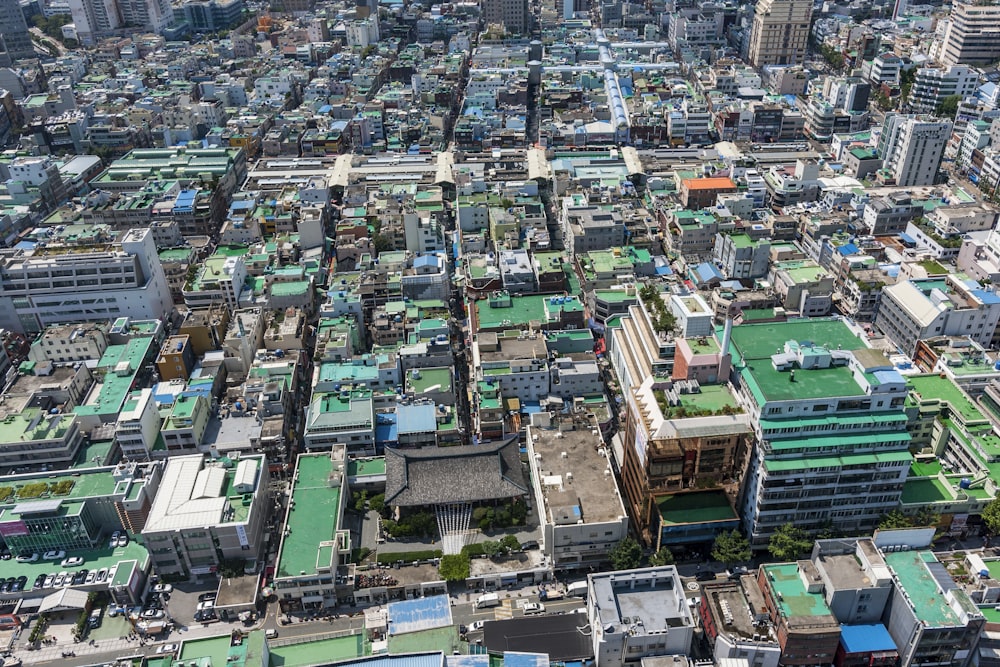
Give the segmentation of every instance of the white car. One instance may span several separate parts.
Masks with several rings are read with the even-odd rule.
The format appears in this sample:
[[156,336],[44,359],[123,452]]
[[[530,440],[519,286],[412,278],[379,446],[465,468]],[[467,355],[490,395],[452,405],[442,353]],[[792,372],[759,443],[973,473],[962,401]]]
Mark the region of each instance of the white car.
[[52,561],[60,560],[66,556],[66,552],[62,550],[51,550],[43,553],[43,560],[47,560]]
[[160,583],[153,586],[151,590],[155,593],[170,593],[173,589],[171,584],[164,584]]
[[156,654],[161,654],[176,653],[179,647],[179,644],[164,644],[156,648]]
[[97,575],[97,571],[90,571],[86,576],[84,584],[90,584],[95,582]]
[[55,585],[56,575],[49,574],[47,575],[42,588],[51,588]]
[[53,583],[55,587],[61,587],[64,583],[67,578],[67,573],[61,571],[55,578]]
[[468,626],[468,631],[472,632],[475,631],[479,631],[483,629],[485,622],[484,620],[479,620],[474,622]]
[[39,559],[39,555],[36,553],[22,553],[17,556],[16,561],[20,563],[28,563],[35,562]]
[[687,600],[689,607],[695,608],[699,606],[701,602],[701,596],[694,596]]
[[543,604],[534,602],[529,602],[524,605],[523,610],[524,615],[540,614],[545,612],[545,608]]
[[197,604],[196,611],[211,610],[215,605],[214,601],[204,601]]
[[61,566],[65,568],[74,567],[80,565],[84,563],[84,558],[76,556],[78,557],[70,557],[66,558],[61,562]]
[[115,548],[118,546],[118,542],[121,535],[121,531],[115,531],[112,535],[109,541],[109,548]]

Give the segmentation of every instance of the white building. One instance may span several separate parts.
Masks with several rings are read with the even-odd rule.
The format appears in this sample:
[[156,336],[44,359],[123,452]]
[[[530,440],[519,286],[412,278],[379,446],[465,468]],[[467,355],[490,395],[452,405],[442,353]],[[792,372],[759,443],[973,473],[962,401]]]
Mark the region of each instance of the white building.
[[87,46],[92,45],[107,33],[120,27],[122,20],[115,0],[68,0],[69,7],[78,38],[81,44]]
[[977,286],[973,287],[949,274],[944,280],[934,279],[903,281],[884,289],[880,308],[876,320],[876,326],[908,354],[912,353],[918,340],[939,336],[959,335],[967,336],[981,345],[990,347],[1000,316],[1000,299],[995,292]]
[[119,415],[115,430],[115,438],[121,449],[123,458],[132,461],[148,461],[156,443],[162,422],[151,389],[145,388],[132,394],[126,401]]
[[930,185],[934,184],[943,153],[952,130],[952,121],[894,114],[887,114],[879,141],[879,154],[884,160],[884,168],[888,173],[895,185],[902,186]]
[[0,261],[0,327],[20,332],[35,333],[49,324],[114,319],[125,317],[141,320],[166,318],[173,306],[167,280],[157,254],[151,230],[134,229],[127,232],[113,249],[88,252],[67,252],[43,249],[27,253],[19,252]]
[[677,327],[682,337],[687,338],[703,336],[711,336],[713,332],[713,313],[711,308],[700,295],[694,294],[683,296],[671,294],[669,300],[669,308],[677,319]]
[[658,656],[688,655],[694,635],[695,621],[688,605],[685,589],[675,566],[663,566],[588,575],[587,609],[597,667],[623,667],[627,664],[637,664],[642,658]]
[[979,79],[979,72],[965,65],[954,65],[949,67],[933,67],[919,68],[915,74],[915,78],[907,104],[912,112],[933,114],[939,105],[950,96],[957,95],[964,99],[975,95],[978,87]]

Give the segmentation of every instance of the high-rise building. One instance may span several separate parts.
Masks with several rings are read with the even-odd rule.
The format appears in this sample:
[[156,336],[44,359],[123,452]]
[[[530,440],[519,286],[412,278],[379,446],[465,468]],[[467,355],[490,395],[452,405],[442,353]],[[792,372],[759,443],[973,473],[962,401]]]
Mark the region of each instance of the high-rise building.
[[481,11],[484,24],[488,26],[495,24],[502,25],[510,34],[527,34],[530,28],[530,17],[528,0],[484,0],[481,7]]
[[886,114],[878,147],[878,154],[884,161],[883,171],[880,177],[887,183],[891,182],[898,186],[917,186],[934,184],[946,144],[952,132],[952,121],[933,119],[914,115]]
[[0,53],[0,65],[9,66],[18,59],[35,57],[34,48],[30,38],[29,30],[18,0],[1,0],[0,5],[0,34],[3,49]]
[[757,68],[767,65],[793,65],[800,64],[804,61],[807,49],[813,3],[809,0],[759,0],[756,5],[749,41],[748,55],[750,63]]
[[754,445],[742,487],[741,516],[754,549],[764,549],[773,530],[789,522],[809,531],[830,529],[856,535],[874,529],[888,508],[897,507],[911,459],[904,407],[908,390],[904,379],[881,351],[867,347],[863,334],[837,318],[818,318],[766,324],[745,324],[731,328],[732,367],[738,378],[737,390],[754,430]]
[[938,50],[938,59],[947,66],[960,63],[978,65],[992,64],[1000,58],[1000,5],[981,2],[964,2],[959,0],[952,4],[951,17]]
[[118,5],[120,10],[123,23],[128,26],[159,33],[173,21],[173,11],[170,0],[118,0]]
[[114,0],[67,0],[80,43],[86,46],[95,44],[101,37],[118,28],[122,25],[121,15],[117,4]]

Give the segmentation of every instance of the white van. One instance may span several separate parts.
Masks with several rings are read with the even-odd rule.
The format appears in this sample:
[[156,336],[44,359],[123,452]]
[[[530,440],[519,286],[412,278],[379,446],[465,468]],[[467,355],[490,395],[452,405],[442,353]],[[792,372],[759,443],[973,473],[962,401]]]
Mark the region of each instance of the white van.
[[481,609],[499,606],[501,602],[499,595],[496,593],[487,593],[478,597],[475,604],[476,609]]
[[585,579],[584,581],[573,582],[568,585],[566,591],[566,595],[572,597],[587,597],[588,591],[588,583]]

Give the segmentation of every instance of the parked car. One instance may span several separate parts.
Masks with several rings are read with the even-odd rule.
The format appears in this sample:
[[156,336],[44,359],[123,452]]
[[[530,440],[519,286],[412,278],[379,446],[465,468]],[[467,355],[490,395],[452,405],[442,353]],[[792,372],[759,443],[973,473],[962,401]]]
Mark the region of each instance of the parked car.
[[68,573],[60,572],[55,577],[53,584],[55,587],[59,587],[63,586],[64,582],[68,575]]
[[45,576],[43,588],[51,588],[55,585],[55,581],[57,576],[56,574],[49,574]]
[[44,584],[46,580],[46,574],[40,574],[35,578],[32,588],[37,589],[43,588]]
[[84,583],[86,584],[90,584],[95,582],[97,575],[97,571],[90,571],[86,576]]
[[123,547],[127,546],[129,542],[129,538],[127,533],[122,533],[120,537],[118,538],[116,547]]
[[66,556],[66,552],[63,550],[51,550],[43,553],[43,560],[54,561],[60,560]]
[[109,541],[109,548],[113,548],[117,547],[118,541],[121,535],[121,530],[113,532]]
[[88,571],[84,569],[79,571],[73,576],[72,581],[73,585],[79,585],[84,583],[88,574]]
[[545,607],[542,603],[530,602],[525,604],[523,608],[523,612],[525,615],[536,614],[540,614],[545,612]]
[[198,602],[196,609],[198,611],[209,610],[213,609],[215,605],[214,600],[207,600],[209,601]]
[[215,601],[217,597],[217,592],[207,592],[199,595],[198,600],[200,602],[211,601]]
[[540,547],[539,542],[534,540],[530,540],[521,544],[522,551],[539,549]]
[[164,584],[160,583],[153,586],[151,590],[155,593],[170,593],[173,589],[172,585],[168,584]]
[[716,574],[711,571],[701,571],[696,574],[696,580],[701,582],[714,581],[716,578]]
[[164,610],[156,609],[146,609],[142,614],[142,618],[149,619],[159,619],[164,618],[165,614]]
[[701,602],[701,596],[693,596],[695,597],[688,598],[687,602],[690,607],[695,608],[699,606]]
[[18,577],[12,590],[16,591],[20,591],[24,590],[24,589],[27,584],[27,576],[22,575]]
[[61,567],[68,568],[77,566],[83,564],[84,558],[77,556],[65,558],[61,562]]
[[278,635],[278,630],[273,628],[265,630],[265,637],[268,639],[275,639]]
[[96,579],[98,583],[104,582],[107,578],[108,572],[109,572],[108,568],[103,568],[98,571]]
[[484,620],[478,620],[471,623],[468,627],[469,632],[479,631],[483,629],[485,622]]
[[17,562],[22,563],[28,563],[35,562],[39,560],[39,554],[35,552],[22,552],[16,557]]
[[156,654],[169,654],[176,653],[179,647],[178,644],[164,644],[159,646],[156,650]]

